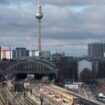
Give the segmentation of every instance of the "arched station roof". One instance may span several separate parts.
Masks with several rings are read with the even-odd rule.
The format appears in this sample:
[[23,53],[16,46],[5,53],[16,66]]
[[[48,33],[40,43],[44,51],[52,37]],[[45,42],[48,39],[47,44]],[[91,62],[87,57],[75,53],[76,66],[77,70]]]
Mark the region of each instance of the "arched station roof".
[[16,74],[19,73],[34,74],[56,74],[56,72],[55,65],[49,61],[42,59],[37,59],[33,58],[35,59],[29,58],[31,59],[27,58],[29,59],[22,59],[15,62],[7,68],[7,72]]

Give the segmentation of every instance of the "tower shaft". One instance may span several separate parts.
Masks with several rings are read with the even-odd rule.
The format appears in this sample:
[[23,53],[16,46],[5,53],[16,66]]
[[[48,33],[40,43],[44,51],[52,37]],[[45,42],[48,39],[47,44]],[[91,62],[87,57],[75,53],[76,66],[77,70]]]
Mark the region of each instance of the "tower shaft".
[[40,53],[41,49],[41,20],[39,18],[38,23],[38,50]]
[[38,3],[37,6],[36,16],[35,14],[37,21],[38,19],[38,50],[40,53],[41,49],[41,19],[43,18],[43,14],[41,10],[41,7],[40,0],[37,0]]

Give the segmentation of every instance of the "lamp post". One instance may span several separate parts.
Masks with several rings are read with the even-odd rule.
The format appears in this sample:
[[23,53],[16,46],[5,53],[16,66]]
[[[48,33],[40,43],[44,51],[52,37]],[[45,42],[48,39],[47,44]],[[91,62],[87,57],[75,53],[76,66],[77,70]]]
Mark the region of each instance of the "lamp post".
[[13,91],[12,89],[13,93],[13,104],[15,105],[15,100],[16,96],[14,95],[15,89],[15,82],[13,77]]
[[41,105],[43,105],[43,100],[44,102],[43,98],[44,98],[42,94],[40,94],[40,99]]
[[[8,88],[7,89],[7,94],[6,92],[7,96],[6,105],[8,105]],[[7,73],[6,77],[7,83],[8,81],[8,75]],[[8,87],[8,83],[7,86]]]

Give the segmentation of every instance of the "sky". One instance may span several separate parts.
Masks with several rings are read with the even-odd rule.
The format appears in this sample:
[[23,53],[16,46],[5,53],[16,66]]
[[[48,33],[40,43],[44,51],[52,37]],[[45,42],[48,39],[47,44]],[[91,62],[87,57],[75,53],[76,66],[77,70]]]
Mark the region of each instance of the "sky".
[[[43,17],[41,25],[42,29],[41,28],[42,38],[42,50],[49,50],[52,52],[59,52],[64,53],[64,51],[66,55],[75,56],[80,56],[87,55],[87,45],[88,43],[101,42],[105,42],[105,0],[41,0],[42,9],[43,15]],[[0,0],[0,44],[10,45],[13,49],[16,47],[25,47],[28,49],[37,49],[38,29],[38,23],[36,17],[35,19],[35,14],[37,6],[37,0]]]

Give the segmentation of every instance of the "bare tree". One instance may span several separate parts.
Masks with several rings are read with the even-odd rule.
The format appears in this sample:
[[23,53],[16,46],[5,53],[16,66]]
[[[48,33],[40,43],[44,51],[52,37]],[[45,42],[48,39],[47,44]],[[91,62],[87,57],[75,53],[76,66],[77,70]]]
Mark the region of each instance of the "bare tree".
[[80,73],[81,82],[82,81],[84,82],[92,80],[92,71],[86,68]]

